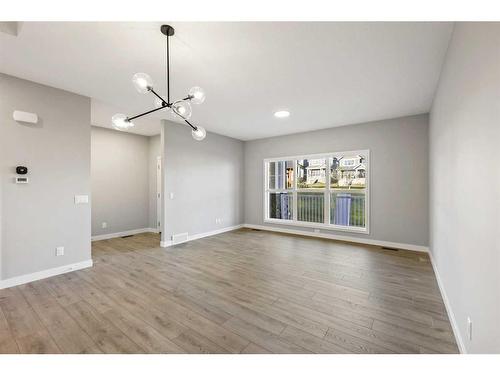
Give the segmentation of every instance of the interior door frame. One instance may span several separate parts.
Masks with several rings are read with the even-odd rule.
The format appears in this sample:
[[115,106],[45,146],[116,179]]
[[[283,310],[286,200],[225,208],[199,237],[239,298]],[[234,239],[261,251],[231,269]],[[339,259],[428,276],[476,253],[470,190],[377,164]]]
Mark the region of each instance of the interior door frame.
[[161,156],[157,156],[156,177],[156,228],[161,234],[161,195],[162,181],[161,174],[162,158]]

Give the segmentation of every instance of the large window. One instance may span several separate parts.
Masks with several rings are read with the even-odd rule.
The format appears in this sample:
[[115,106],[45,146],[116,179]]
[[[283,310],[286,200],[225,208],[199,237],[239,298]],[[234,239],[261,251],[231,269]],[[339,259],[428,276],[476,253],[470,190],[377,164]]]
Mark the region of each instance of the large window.
[[362,151],[336,152],[318,155],[306,155],[298,157],[287,157],[265,160],[265,221],[293,225],[353,231],[368,233],[368,163],[369,151]]

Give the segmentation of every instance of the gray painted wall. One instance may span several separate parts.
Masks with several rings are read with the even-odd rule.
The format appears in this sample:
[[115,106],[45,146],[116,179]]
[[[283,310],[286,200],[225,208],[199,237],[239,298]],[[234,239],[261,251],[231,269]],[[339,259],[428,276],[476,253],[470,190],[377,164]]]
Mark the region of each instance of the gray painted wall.
[[[345,232],[320,230],[322,232],[423,246],[428,246],[428,115],[413,116],[361,124],[245,142],[245,223],[293,229],[298,227],[264,224],[263,211],[263,162],[265,158],[329,152],[370,149],[370,176],[371,180],[370,203],[370,234],[357,234]],[[304,231],[313,231],[313,228],[303,228]]]
[[[5,279],[91,259],[90,258],[91,209],[90,204],[74,205],[74,195],[90,195],[90,99],[64,91],[6,75],[0,73],[0,186],[1,278]],[[39,123],[35,125],[20,124],[13,120],[12,114],[15,109],[38,113]],[[29,184],[21,185],[13,183],[16,165],[26,165],[29,169]],[[55,257],[56,246],[65,246],[65,256]]]
[[[149,137],[97,127],[92,127],[91,134],[91,172],[92,194],[92,236],[150,227],[149,226],[149,206],[150,196],[149,183],[150,164],[149,153]],[[107,222],[107,229],[102,229],[102,222]]]
[[[471,353],[500,352],[500,328],[498,321],[500,306],[500,169],[498,165],[498,147],[500,140],[500,23],[457,23],[453,35],[431,113],[430,132],[430,246],[433,257],[466,350]],[[467,337],[467,316],[473,320],[473,338],[470,342]]]
[[157,172],[156,168],[157,164],[157,158],[160,157],[162,152],[161,147],[161,139],[160,135],[149,137],[149,202],[149,228],[157,229],[157,200],[156,196],[157,192]]
[[[162,241],[170,240],[172,234],[188,232],[190,236],[240,224],[243,222],[243,142],[238,140],[208,132],[206,138],[203,142],[196,141],[192,138],[190,129],[184,125],[163,121],[162,130],[164,153],[164,161],[163,165],[165,176],[164,193],[165,221],[162,225]],[[216,224],[215,218],[222,218],[221,224]],[[174,199],[170,199],[170,192],[174,193]]]

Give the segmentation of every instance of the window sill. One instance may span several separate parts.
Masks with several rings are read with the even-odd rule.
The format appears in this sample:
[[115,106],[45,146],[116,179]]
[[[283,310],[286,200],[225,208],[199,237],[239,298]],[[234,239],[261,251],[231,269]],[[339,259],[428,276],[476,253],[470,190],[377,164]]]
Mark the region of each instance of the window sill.
[[287,220],[277,219],[272,219],[268,218],[264,219],[264,223],[283,225],[311,228],[328,230],[335,231],[339,231],[355,233],[364,234],[369,234],[369,230],[368,227],[363,228],[355,227],[351,227],[328,224],[321,223],[303,222]]

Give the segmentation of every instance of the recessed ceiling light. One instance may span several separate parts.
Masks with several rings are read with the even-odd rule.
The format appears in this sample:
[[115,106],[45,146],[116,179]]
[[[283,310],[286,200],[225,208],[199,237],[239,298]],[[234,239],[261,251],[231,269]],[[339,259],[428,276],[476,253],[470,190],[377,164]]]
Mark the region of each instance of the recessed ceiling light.
[[274,114],[275,117],[280,118],[285,118],[290,116],[290,112],[285,110],[279,110],[281,111],[276,111]]

